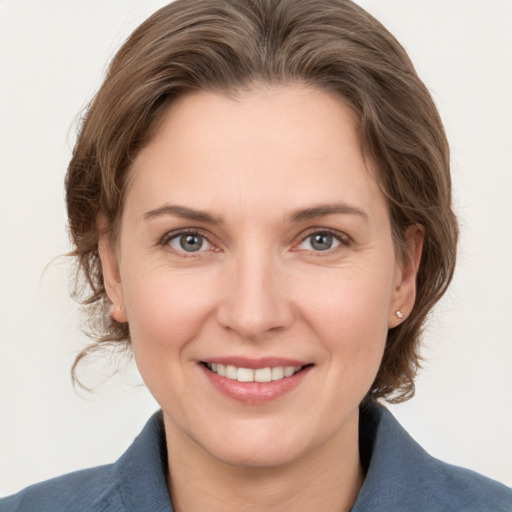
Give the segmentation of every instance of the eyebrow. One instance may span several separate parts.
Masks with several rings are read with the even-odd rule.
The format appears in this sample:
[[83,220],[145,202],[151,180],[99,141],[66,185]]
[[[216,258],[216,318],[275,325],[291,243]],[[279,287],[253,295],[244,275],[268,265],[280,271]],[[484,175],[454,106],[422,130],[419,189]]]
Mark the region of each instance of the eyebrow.
[[[287,217],[287,220],[293,223],[314,219],[335,214],[355,215],[359,216],[368,222],[369,218],[367,214],[360,208],[341,202],[339,203],[320,205],[308,208],[296,210]],[[206,212],[177,205],[169,205],[167,204],[147,212],[142,216],[146,220],[161,216],[167,215],[176,216],[185,219],[216,225],[223,224],[223,220]]]
[[165,215],[170,215],[189,220],[191,220],[211,224],[220,224],[224,223],[221,219],[201,210],[197,210],[177,205],[170,205],[166,204],[156,209],[151,210],[145,213],[142,217],[146,220]]
[[320,205],[309,208],[297,210],[289,216],[289,220],[293,222],[297,222],[314,219],[335,214],[346,214],[359,216],[368,223],[369,217],[367,213],[359,208],[342,202],[330,204]]

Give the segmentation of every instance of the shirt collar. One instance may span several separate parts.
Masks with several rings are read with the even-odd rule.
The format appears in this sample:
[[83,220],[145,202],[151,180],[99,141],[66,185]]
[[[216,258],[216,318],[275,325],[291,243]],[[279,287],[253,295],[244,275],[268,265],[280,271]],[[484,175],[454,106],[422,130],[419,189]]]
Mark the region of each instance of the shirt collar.
[[412,509],[418,510],[425,506],[429,509],[427,502],[423,503],[425,496],[425,478],[429,467],[434,461],[410,436],[387,409],[379,404],[373,403],[361,411],[360,426],[360,452],[364,463],[365,449],[368,456],[366,477],[355,504],[351,512],[361,512],[371,510],[378,510],[382,512],[394,512],[407,509],[407,501],[412,499]]
[[[422,499],[413,489],[420,489],[425,476],[424,471],[433,459],[411,438],[386,408],[374,402],[362,411],[360,421],[360,450],[362,461],[366,471],[366,478],[351,512],[359,512],[377,510],[383,512],[403,509],[405,499],[412,497],[417,507]],[[116,464],[119,490],[127,512],[173,512],[166,481],[167,467],[167,453],[162,410],[152,416],[141,433],[127,451]]]
[[119,489],[127,512],[173,512],[166,481],[167,467],[167,453],[162,413],[161,410],[152,416],[134,442],[116,464],[119,482]]

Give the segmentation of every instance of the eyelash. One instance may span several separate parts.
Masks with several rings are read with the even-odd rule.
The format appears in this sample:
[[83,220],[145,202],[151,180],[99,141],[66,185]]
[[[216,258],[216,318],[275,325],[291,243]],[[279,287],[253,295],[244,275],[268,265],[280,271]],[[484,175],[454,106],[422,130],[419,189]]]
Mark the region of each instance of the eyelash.
[[[309,250],[309,252],[318,256],[331,254],[341,248],[350,246],[353,240],[345,233],[330,229],[326,228],[312,228],[301,238],[299,243],[294,246],[296,247],[316,235],[329,235],[339,243],[339,245],[333,248],[330,248],[323,251],[319,250]],[[299,248],[294,250],[300,250]]]
[[[202,250],[188,252],[184,250],[178,250],[170,246],[170,242],[175,239],[178,239],[182,236],[190,235],[200,237],[209,244],[214,247],[214,245],[202,231],[193,228],[189,228],[171,232],[163,236],[158,245],[162,246],[177,255],[183,257],[197,257],[201,253],[206,251]],[[215,251],[218,249],[212,249]]]
[[[201,238],[213,247],[212,251],[219,251],[204,233],[200,230],[192,228],[188,228],[168,233],[162,237],[158,244],[159,245],[182,257],[196,257],[200,254],[207,251],[201,250],[188,252],[174,249],[170,245],[171,241],[185,235],[197,236]],[[319,256],[323,254],[331,254],[340,247],[348,247],[352,244],[352,239],[344,233],[335,230],[324,228],[312,228],[305,235],[301,237],[300,241],[294,245],[292,250],[299,251],[297,247],[313,236],[318,235],[329,235],[339,243],[338,246],[324,250],[309,250],[307,251]]]

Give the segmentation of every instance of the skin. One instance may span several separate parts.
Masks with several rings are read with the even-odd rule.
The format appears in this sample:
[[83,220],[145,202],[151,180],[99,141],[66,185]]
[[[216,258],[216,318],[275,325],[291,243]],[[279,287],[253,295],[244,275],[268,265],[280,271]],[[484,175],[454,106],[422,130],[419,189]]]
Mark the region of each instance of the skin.
[[[210,92],[199,92],[181,97],[172,106],[157,133],[133,163],[119,237],[115,245],[105,238],[99,243],[106,284],[116,320],[129,323],[135,359],[146,384],[163,409],[169,456],[169,486],[176,511],[283,510],[349,511],[364,480],[358,452],[358,406],[372,384],[381,361],[388,328],[398,325],[397,309],[407,316],[414,303],[416,273],[421,251],[421,228],[412,229],[405,264],[396,260],[385,198],[374,178],[376,170],[362,157],[353,113],[341,101],[324,92],[297,84],[273,88],[258,86],[234,98]],[[291,357],[312,365],[299,384],[287,393],[265,404],[246,403],[226,396],[213,387],[200,363],[215,357]],[[192,230],[204,244],[193,254],[182,249],[178,234]],[[164,209],[170,205],[207,213],[215,220],[183,218],[183,210]],[[310,235],[321,232],[332,235],[330,248],[320,251]]]

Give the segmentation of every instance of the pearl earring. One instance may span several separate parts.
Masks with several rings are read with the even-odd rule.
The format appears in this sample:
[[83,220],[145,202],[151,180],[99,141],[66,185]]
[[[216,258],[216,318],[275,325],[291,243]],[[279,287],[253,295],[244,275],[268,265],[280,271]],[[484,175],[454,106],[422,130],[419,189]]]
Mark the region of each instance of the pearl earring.
[[396,317],[400,319],[403,319],[403,313],[399,310],[398,309],[395,313]]

